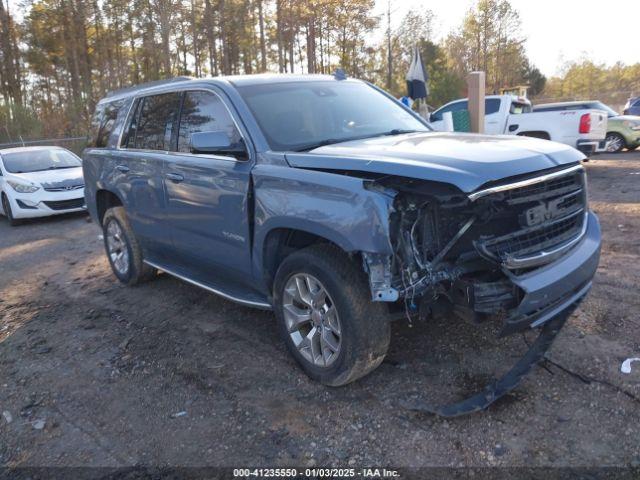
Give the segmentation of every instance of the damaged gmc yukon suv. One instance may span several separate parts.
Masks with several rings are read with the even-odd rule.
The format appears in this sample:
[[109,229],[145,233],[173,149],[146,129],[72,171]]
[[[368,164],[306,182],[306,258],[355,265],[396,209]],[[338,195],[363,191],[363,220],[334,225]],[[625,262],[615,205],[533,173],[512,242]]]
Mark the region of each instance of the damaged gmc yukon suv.
[[452,406],[431,409],[441,415],[455,415],[481,409],[516,385],[542,355],[570,313],[588,292],[599,261],[600,233],[597,217],[588,209],[583,154],[570,147],[541,139],[434,132],[422,119],[381,90],[365,82],[329,76],[256,76],[197,80],[182,78],[113,92],[98,104],[93,121],[93,142],[83,155],[87,207],[103,231],[106,252],[116,278],[130,285],[152,278],[158,269],[242,304],[275,311],[278,328],[290,352],[310,377],[331,386],[345,385],[373,370],[382,362],[390,342],[390,318],[448,314],[455,329],[455,321],[500,322],[502,336],[534,328],[542,332],[529,351],[506,375],[475,396]]

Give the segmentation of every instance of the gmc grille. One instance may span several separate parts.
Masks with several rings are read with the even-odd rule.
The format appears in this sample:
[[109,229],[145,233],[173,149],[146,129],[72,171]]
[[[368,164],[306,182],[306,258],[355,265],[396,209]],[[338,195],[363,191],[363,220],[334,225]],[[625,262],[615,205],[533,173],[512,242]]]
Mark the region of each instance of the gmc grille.
[[484,256],[514,269],[534,267],[551,262],[578,241],[584,233],[587,207],[584,170],[575,170],[564,175],[518,188],[488,194],[484,201],[493,202],[504,207],[504,214],[499,223],[504,227],[497,234],[481,236],[475,243],[477,250]]

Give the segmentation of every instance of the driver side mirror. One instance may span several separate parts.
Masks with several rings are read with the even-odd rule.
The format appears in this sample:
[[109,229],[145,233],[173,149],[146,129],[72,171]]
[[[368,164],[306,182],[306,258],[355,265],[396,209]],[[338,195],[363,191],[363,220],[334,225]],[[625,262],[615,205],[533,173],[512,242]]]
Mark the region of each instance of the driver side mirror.
[[196,154],[207,154],[232,156],[238,159],[244,159],[248,158],[247,150],[243,140],[232,144],[230,137],[224,131],[206,131],[192,133],[190,137],[190,152]]
[[433,122],[437,121],[434,113],[430,113],[429,116],[429,122]]

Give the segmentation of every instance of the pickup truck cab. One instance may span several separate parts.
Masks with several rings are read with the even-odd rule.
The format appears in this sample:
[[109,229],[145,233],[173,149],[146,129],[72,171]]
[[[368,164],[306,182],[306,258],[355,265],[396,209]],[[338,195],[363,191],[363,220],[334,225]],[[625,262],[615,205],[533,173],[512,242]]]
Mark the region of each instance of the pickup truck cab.
[[587,207],[584,155],[570,147],[538,139],[434,132],[422,119],[381,90],[365,82],[328,76],[260,75],[194,80],[182,79],[115,92],[97,104],[92,144],[84,153],[87,207],[102,231],[107,255],[116,278],[129,285],[154,278],[158,269],[246,306],[275,310],[278,329],[291,353],[309,376],[328,385],[344,385],[368,373],[382,362],[390,342],[390,318],[428,317],[434,312],[446,312],[454,323],[466,319],[500,324],[503,335],[552,324],[558,317],[565,317],[588,292],[599,259],[600,233],[597,217]]
[[[596,109],[586,109],[557,112],[533,112],[531,102],[526,98],[509,95],[495,95],[485,97],[485,133],[491,135],[503,134],[525,136],[555,141],[571,146],[589,155],[604,147],[599,144],[604,141],[607,131],[607,113]],[[432,113],[430,117],[430,123],[433,128],[440,131],[444,130],[443,113],[468,109],[468,99],[459,99],[445,105]]]

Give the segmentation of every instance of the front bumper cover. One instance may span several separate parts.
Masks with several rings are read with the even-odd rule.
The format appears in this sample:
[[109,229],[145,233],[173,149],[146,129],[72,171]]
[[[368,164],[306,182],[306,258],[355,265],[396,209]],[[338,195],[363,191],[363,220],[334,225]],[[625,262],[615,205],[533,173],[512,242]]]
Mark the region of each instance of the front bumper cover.
[[506,322],[501,332],[501,336],[530,328],[542,327],[539,336],[522,358],[502,377],[488,385],[480,392],[464,400],[441,406],[432,406],[423,401],[404,402],[403,406],[411,410],[446,417],[455,417],[483,410],[516,387],[520,381],[543,357],[564,324],[591,288],[592,280],[598,265],[601,245],[600,229],[598,219],[593,213],[589,212],[587,229],[584,237],[576,247],[563,258],[551,264],[527,274],[519,276],[506,272],[512,282],[526,293],[515,313]]
[[560,259],[546,266],[525,274],[518,276],[505,269],[506,276],[524,293],[522,301],[506,321],[499,336],[503,336],[527,329],[541,326],[582,297],[588,292],[599,262],[601,243],[601,234],[598,218],[590,211],[586,218],[587,226],[586,231],[582,239],[573,249]]

